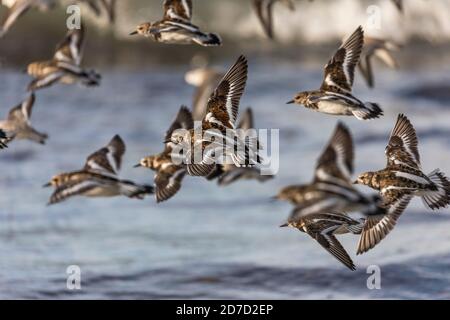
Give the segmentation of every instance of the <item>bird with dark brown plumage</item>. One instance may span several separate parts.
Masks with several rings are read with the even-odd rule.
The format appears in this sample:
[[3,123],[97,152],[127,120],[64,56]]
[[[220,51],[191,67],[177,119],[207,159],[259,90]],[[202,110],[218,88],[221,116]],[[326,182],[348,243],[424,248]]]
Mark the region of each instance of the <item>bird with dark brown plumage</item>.
[[[444,174],[437,168],[429,174],[424,174],[421,168],[420,157],[418,150],[418,141],[416,131],[407,117],[400,113],[385,150],[388,165],[383,170],[361,173],[355,182],[357,184],[365,185],[380,192],[385,205],[391,208],[406,208],[413,196],[421,197],[425,206],[432,210],[446,208],[450,203],[450,183]],[[358,253],[362,253],[373,247],[391,231],[403,210],[399,210],[384,216],[373,217],[365,228],[367,236],[361,238]],[[381,232],[383,236],[379,237]]]
[[[236,121],[239,109],[240,99],[245,89],[248,68],[245,56],[240,56],[236,62],[225,75],[210,97],[208,102],[206,116],[202,119],[200,137],[194,129],[182,131],[174,131],[170,137],[169,141],[186,149],[185,160],[187,167],[187,171],[190,175],[199,176],[207,176],[213,171],[217,164],[234,164],[240,167],[247,164],[256,165],[258,162],[257,149],[257,141],[252,137],[240,137],[236,131]],[[234,152],[236,148],[239,152]]]

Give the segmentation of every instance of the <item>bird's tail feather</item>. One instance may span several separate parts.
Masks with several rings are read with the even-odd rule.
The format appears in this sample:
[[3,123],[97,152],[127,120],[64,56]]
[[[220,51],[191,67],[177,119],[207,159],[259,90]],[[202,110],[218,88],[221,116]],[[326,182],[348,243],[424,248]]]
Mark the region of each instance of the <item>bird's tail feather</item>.
[[392,216],[386,215],[376,215],[367,217],[366,221],[359,240],[357,248],[357,256],[368,251],[373,248],[382,240],[392,231],[396,224],[396,218]]
[[48,139],[48,135],[45,133],[41,133],[33,128],[29,131],[28,136],[28,138],[31,140],[41,144],[45,144],[46,140]]
[[383,115],[383,111],[379,106],[378,104],[369,102],[365,102],[363,107],[353,111],[353,114],[357,119],[362,120],[366,120],[378,118]]
[[203,34],[194,38],[194,41],[203,46],[220,46],[222,43],[220,36],[214,33],[210,33],[208,34]]
[[431,181],[436,185],[437,189],[436,191],[431,191],[426,193],[422,198],[424,205],[432,210],[434,210],[447,207],[450,203],[450,183],[443,173],[438,169],[436,169],[428,175]]
[[133,198],[143,199],[146,195],[155,193],[154,192],[154,187],[149,185],[141,185],[135,184],[131,182],[126,181],[122,181],[121,186],[121,190],[124,195],[128,197]]

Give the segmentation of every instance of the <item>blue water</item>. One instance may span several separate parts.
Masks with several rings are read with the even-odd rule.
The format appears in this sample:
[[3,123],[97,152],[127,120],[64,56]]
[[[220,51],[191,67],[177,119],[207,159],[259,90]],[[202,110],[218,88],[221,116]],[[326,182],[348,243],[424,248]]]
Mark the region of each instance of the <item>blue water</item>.
[[[305,66],[298,62],[280,62],[249,57],[250,64],[248,85],[240,107],[253,106],[257,128],[280,128],[280,170],[276,178],[265,183],[245,181],[223,188],[199,178],[187,177],[180,192],[168,202],[157,205],[151,197],[141,201],[124,198],[95,199],[75,198],[50,207],[45,206],[52,190],[40,188],[54,173],[81,168],[86,156],[107,143],[114,134],[120,134],[127,144],[121,177],[144,183],[152,183],[152,171],[131,168],[142,157],[162,150],[164,133],[181,104],[191,104],[193,88],[183,82],[185,67],[152,67],[138,72],[120,68],[102,71],[104,79],[101,87],[56,86],[38,93],[32,120],[35,127],[50,136],[46,147],[26,141],[16,141],[0,154],[0,298],[16,299],[21,298],[114,298],[123,299],[146,298],[274,298],[278,299],[331,298],[428,298],[450,298],[450,210],[437,213],[426,212],[421,202],[415,199],[400,220],[395,230],[377,247],[363,256],[354,256],[358,237],[342,236],[342,241],[357,265],[357,272],[350,272],[307,236],[292,229],[279,229],[291,210],[289,204],[272,202],[269,198],[285,185],[306,182],[311,178],[315,161],[331,134],[338,118],[319,114],[286,103],[298,90],[317,87],[321,83],[322,70],[320,65]],[[414,92],[426,85],[448,83],[450,68],[446,67],[393,71],[380,68],[377,74],[377,87],[372,91],[366,88],[358,74],[354,91],[361,99],[379,102],[386,112],[384,118],[368,123],[349,118],[341,118],[352,130],[356,143],[356,172],[384,167],[384,144],[399,112],[406,113],[418,130],[423,169],[430,172],[437,167],[450,174],[450,101],[444,98],[434,99]],[[0,111],[2,115],[25,96],[24,91],[28,78],[17,70],[3,69],[0,74]],[[81,290],[71,291],[66,288],[66,267],[77,264],[81,269]],[[381,290],[368,290],[366,269],[370,264],[381,267]],[[231,60],[218,63],[224,67],[232,64]]]

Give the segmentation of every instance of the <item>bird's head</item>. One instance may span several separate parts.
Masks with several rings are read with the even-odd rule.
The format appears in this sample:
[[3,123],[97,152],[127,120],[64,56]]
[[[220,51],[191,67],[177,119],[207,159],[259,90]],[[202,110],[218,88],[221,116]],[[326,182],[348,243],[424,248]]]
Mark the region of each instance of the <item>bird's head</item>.
[[176,145],[178,145],[184,143],[189,143],[190,139],[190,131],[185,129],[177,129],[176,131],[175,129],[166,143],[170,143]]
[[296,94],[293,99],[287,102],[287,104],[294,104],[292,103],[299,104],[305,104],[306,101],[308,97],[308,93],[306,92],[301,92],[297,94]]
[[288,201],[294,204],[298,203],[300,198],[302,197],[301,187],[297,186],[289,186],[280,190],[276,196],[273,199],[277,200]]
[[135,167],[139,167],[152,168],[153,166],[153,164],[154,156],[149,156],[141,159],[139,163],[134,166]]
[[63,184],[64,180],[64,177],[61,175],[56,175],[58,176],[53,176],[51,180],[47,183],[43,185],[44,189],[46,187],[54,186],[52,187],[57,187]]
[[379,183],[378,184],[378,179],[376,179],[376,174],[375,176],[374,172],[366,172],[361,174],[360,174],[356,180],[355,179],[354,184],[359,184],[369,186],[378,187]]
[[148,35],[150,34],[150,30],[152,26],[152,24],[148,22],[144,23],[142,23],[138,25],[134,31],[129,34],[132,35],[138,35],[136,34],[144,35]]

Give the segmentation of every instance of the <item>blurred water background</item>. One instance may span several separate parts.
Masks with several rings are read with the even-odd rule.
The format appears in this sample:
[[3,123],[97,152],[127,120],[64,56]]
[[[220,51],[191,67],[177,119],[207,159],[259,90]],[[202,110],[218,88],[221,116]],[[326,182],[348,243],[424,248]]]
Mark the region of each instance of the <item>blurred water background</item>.
[[[362,256],[354,256],[358,238],[349,236],[340,237],[359,269],[350,272],[306,235],[293,230],[280,229],[291,208],[288,204],[271,202],[270,198],[284,185],[309,182],[316,160],[339,119],[285,104],[298,90],[318,87],[321,81],[322,67],[343,37],[365,22],[367,5],[376,4],[382,11],[381,30],[366,30],[370,34],[391,38],[403,44],[403,49],[395,54],[401,67],[394,71],[376,63],[376,87],[372,91],[366,87],[360,74],[356,75],[354,93],[363,100],[379,102],[386,114],[381,120],[363,122],[349,118],[341,118],[352,130],[356,143],[356,173],[385,166],[384,147],[398,113],[406,113],[418,131],[423,168],[428,172],[438,167],[450,175],[450,18],[450,0],[410,0],[405,2],[405,14],[398,13],[390,1],[297,1],[297,11],[292,13],[278,5],[275,11],[277,42],[267,42],[247,1],[194,0],[194,22],[206,30],[221,33],[225,46],[217,48],[163,46],[142,38],[130,39],[126,36],[138,22],[161,17],[161,1],[119,1],[118,22],[112,28],[89,17],[87,45],[84,64],[99,70],[104,78],[99,88],[58,85],[38,93],[32,120],[35,127],[51,136],[45,147],[26,141],[16,141],[0,154],[0,298],[108,299],[163,298],[265,298],[286,299],[322,298],[367,299],[373,298],[432,299],[450,299],[450,210],[437,213],[426,212],[420,200],[415,199],[401,218],[395,230],[377,248]],[[40,187],[55,173],[82,167],[86,156],[107,143],[114,134],[120,134],[127,144],[121,176],[145,183],[152,182],[153,172],[132,167],[143,156],[161,151],[164,132],[181,104],[191,104],[193,89],[184,82],[184,73],[190,69],[192,57],[199,55],[208,58],[211,64],[227,69],[241,52],[249,58],[249,79],[240,107],[253,106],[257,128],[280,128],[280,169],[276,178],[263,184],[247,180],[222,189],[199,178],[187,177],[180,192],[170,201],[157,205],[151,197],[141,202],[125,198],[97,199],[75,198],[51,207],[45,206],[51,191]],[[50,57],[55,45],[64,34],[64,11],[60,9],[46,14],[30,11],[0,42],[0,111],[3,116],[24,97],[29,78],[22,71],[28,62]],[[82,290],[72,291],[66,289],[66,267],[77,264],[82,269]],[[381,290],[367,290],[368,265],[379,265],[382,273]]]

